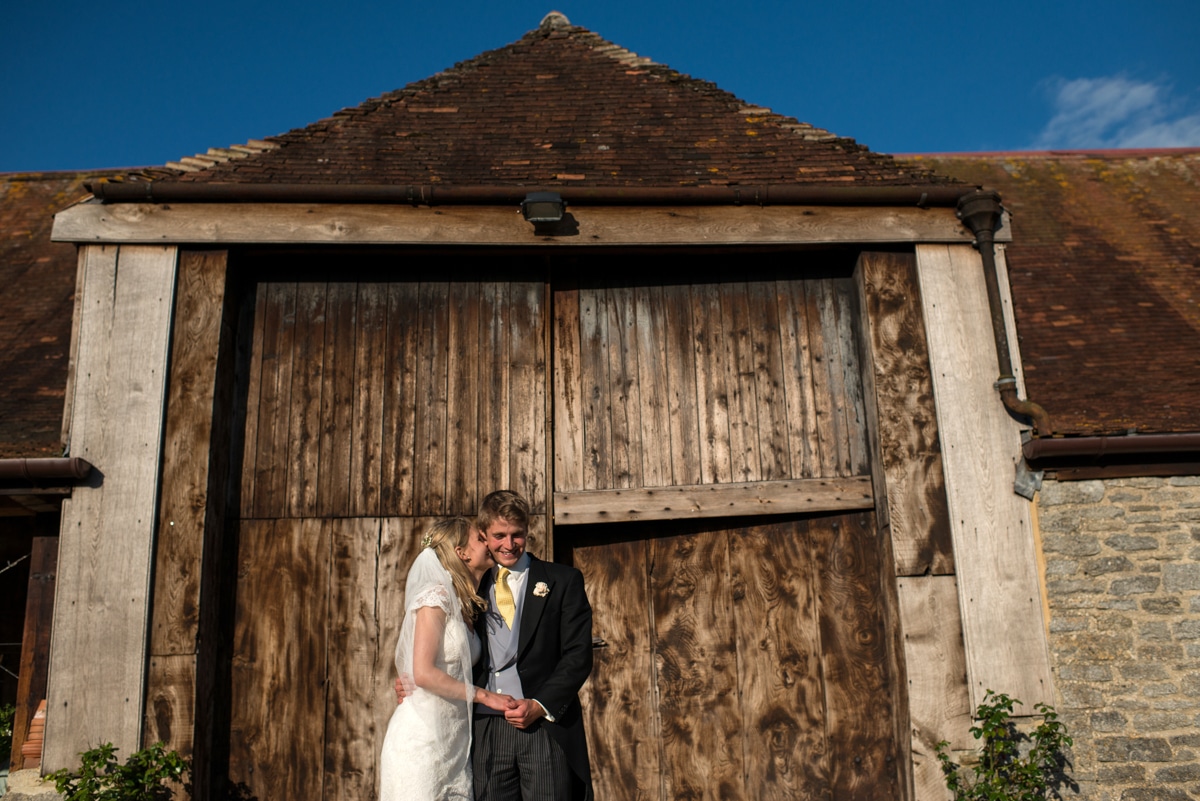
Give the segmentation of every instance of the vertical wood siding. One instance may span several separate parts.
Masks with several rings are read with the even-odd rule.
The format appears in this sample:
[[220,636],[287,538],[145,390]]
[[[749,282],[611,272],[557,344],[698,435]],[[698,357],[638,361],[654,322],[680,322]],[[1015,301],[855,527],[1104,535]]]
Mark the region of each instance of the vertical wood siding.
[[618,541],[584,545],[573,549],[574,562],[583,570],[595,612],[595,634],[604,640],[584,696],[597,796],[610,799],[728,799],[900,798],[898,749],[890,707],[895,668],[888,662],[872,514],[755,523],[722,530],[717,522],[642,524]]
[[560,492],[778,480],[859,475],[867,472],[867,451],[861,380],[851,322],[852,288],[849,279],[822,278],[805,281],[787,280],[642,286],[606,286],[563,289],[555,293],[555,490]]
[[428,282],[424,283],[300,283],[263,283],[258,288],[242,479],[242,519],[428,516],[473,513],[483,495],[499,486],[516,488],[540,505],[545,494],[545,441],[544,418],[547,362],[544,355],[541,283]]

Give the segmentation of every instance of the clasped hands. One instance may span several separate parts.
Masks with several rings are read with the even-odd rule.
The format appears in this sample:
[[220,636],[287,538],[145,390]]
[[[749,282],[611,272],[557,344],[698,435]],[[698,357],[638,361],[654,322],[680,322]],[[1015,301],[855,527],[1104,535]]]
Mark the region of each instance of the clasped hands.
[[[525,729],[541,718],[546,717],[546,712],[540,703],[533,699],[516,699],[510,695],[491,692],[482,688],[476,688],[475,702],[480,703],[498,712],[503,712],[506,720],[518,729]],[[415,686],[409,674],[401,674],[395,681],[397,704],[402,704],[405,698],[413,694]]]

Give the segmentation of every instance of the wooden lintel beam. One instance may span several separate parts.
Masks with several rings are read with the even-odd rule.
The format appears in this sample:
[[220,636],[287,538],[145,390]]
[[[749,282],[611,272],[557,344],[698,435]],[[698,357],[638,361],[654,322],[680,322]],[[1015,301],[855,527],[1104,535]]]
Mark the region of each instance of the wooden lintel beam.
[[[973,237],[950,208],[790,206],[692,207],[580,207],[571,209],[573,223],[567,235],[539,235],[513,208],[453,206],[428,207],[321,204],[104,204],[92,201],[76,205],[56,215],[52,239],[84,243],[303,244],[533,246],[701,246],[796,245],[838,243],[969,243]],[[996,241],[1011,240],[1006,216]]]
[[554,493],[554,523],[571,524],[802,513],[871,509],[874,504],[871,480],[869,475],[837,478],[805,479],[633,489],[610,489]]

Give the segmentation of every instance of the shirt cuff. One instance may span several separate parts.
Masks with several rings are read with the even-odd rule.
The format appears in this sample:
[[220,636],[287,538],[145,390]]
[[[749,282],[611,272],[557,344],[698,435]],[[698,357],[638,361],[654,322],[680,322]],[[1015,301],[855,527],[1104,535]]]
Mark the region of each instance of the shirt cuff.
[[555,717],[550,714],[544,704],[536,699],[531,699],[543,710],[544,716],[549,722],[556,722]]

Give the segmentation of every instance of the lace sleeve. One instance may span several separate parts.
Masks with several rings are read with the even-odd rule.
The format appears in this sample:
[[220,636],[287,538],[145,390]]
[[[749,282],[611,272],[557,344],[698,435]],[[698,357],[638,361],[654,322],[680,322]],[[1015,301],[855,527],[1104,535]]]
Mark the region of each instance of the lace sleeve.
[[453,615],[452,600],[448,591],[443,585],[437,584],[426,588],[418,592],[408,604],[408,608],[411,610],[423,607],[431,607],[440,609],[448,615]]

